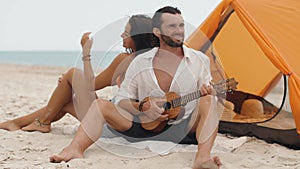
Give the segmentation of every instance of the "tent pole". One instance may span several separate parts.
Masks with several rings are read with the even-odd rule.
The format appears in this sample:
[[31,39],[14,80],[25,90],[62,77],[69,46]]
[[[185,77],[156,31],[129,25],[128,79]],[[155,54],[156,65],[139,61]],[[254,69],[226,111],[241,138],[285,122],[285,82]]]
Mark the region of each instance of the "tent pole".
[[275,114],[274,116],[269,119],[262,122],[258,122],[255,124],[259,123],[262,123],[270,121],[276,117],[282,109],[284,105],[286,99],[287,91],[287,78],[285,74],[283,74],[284,86],[284,90],[283,97],[281,105],[278,110]]

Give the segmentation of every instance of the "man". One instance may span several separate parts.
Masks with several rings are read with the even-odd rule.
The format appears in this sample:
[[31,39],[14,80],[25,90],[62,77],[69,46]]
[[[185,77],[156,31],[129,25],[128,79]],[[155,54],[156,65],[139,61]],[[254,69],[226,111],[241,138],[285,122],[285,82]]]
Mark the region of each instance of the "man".
[[[106,123],[115,131],[119,133],[128,139],[136,140],[149,138],[154,139],[167,139],[172,136],[171,141],[180,141],[189,133],[195,133],[198,143],[198,149],[193,166],[193,168],[219,168],[221,163],[218,157],[211,158],[210,153],[217,133],[218,119],[215,110],[216,100],[215,102],[214,91],[209,84],[211,77],[209,66],[209,59],[201,52],[190,49],[183,45],[184,37],[184,21],[180,11],[176,8],[167,6],[157,10],[152,19],[153,31],[159,42],[160,46],[142,54],[133,60],[127,70],[125,78],[117,95],[115,104],[108,101],[99,99],[93,103],[77,132],[71,144],[64,149],[59,155],[55,155],[49,158],[53,162],[68,161],[74,158],[78,158],[83,157],[83,152],[99,138],[101,134],[103,125]],[[188,93],[199,90],[203,97],[197,100],[185,102],[186,97],[181,97],[180,104],[184,102],[180,107],[180,111],[174,119],[171,113],[166,113],[166,104],[170,101],[164,96],[170,92],[174,92],[181,96],[190,95]],[[152,122],[163,124],[161,128],[148,131],[147,125],[142,124],[152,124]]]

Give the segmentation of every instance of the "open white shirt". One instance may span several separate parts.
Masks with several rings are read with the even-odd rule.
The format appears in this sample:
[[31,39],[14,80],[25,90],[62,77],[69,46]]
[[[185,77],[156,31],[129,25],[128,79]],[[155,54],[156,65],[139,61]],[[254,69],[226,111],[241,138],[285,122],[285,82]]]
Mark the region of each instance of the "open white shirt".
[[[117,94],[115,104],[117,105],[121,100],[125,99],[129,99],[142,100],[148,96],[162,98],[167,94],[160,88],[155,75],[153,67],[153,60],[158,50],[158,46],[149,51],[139,55],[132,61],[128,68],[126,72],[125,78],[121,85],[120,89]],[[211,81],[210,64],[209,58],[206,55],[199,51],[194,50],[183,45],[184,56],[179,65],[170,86],[169,92],[175,92],[179,95],[182,96],[199,90],[202,84],[207,84]],[[194,100],[185,105],[185,113],[182,119],[186,119],[192,112],[196,106],[197,100]]]

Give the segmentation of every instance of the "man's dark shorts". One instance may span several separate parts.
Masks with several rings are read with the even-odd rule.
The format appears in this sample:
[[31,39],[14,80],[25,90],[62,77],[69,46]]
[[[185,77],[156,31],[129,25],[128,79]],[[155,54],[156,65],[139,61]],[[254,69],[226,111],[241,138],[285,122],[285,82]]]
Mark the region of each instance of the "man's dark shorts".
[[168,125],[160,132],[152,132],[144,129],[139,122],[138,116],[134,116],[134,118],[133,123],[131,128],[125,131],[117,131],[108,126],[108,129],[112,132],[118,136],[120,136],[131,142],[143,141],[148,140],[173,141],[172,142],[176,143],[187,144],[197,144],[195,133],[189,133],[188,129],[188,125],[191,118],[191,116],[188,118],[182,121],[178,124]]

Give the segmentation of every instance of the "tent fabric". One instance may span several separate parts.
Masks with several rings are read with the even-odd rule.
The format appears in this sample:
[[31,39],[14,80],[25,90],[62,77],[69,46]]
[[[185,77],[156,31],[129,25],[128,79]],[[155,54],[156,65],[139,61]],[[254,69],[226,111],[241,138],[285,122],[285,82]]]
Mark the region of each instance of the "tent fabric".
[[[209,16],[186,41],[187,46],[200,50],[206,44],[208,39],[212,40],[212,45],[218,53],[216,54],[220,57],[225,73],[229,76],[234,76],[239,82],[239,89],[262,97],[272,82],[277,77],[280,72],[288,76],[288,84],[290,105],[295,122],[297,131],[300,135],[300,57],[296,57],[300,54],[300,21],[300,1],[296,0],[223,0]],[[230,14],[230,18],[227,17],[232,8],[234,12]],[[220,30],[220,23],[226,22]],[[233,64],[239,60],[240,65]],[[243,48],[243,44],[251,49]],[[245,38],[249,41],[244,42]]]
[[[262,126],[255,126],[251,124],[247,123],[241,123],[238,128],[231,126],[232,122],[222,122],[224,123],[220,123],[220,128],[222,128],[222,130],[218,132],[223,133],[231,133],[236,136],[246,136],[244,135],[251,136],[255,136],[260,139],[262,139],[269,143],[273,143],[276,142],[286,147],[299,150],[300,148],[299,139],[297,138],[297,134],[295,129],[291,129],[285,130],[285,132],[280,131],[282,130],[277,130],[270,128]],[[293,139],[288,139],[291,138]]]

